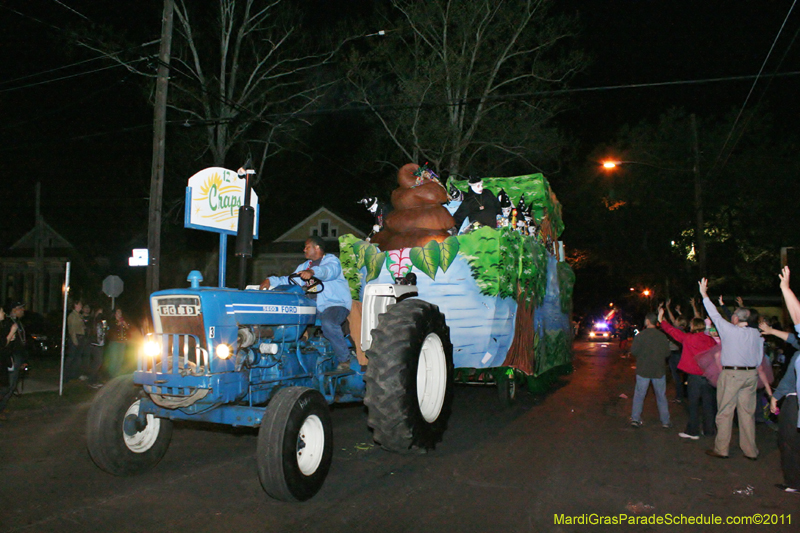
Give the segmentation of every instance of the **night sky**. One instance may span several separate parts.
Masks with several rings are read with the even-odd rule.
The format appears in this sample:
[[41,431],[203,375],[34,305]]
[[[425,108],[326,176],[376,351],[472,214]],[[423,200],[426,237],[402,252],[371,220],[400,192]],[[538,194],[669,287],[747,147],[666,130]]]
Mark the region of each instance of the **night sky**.
[[[152,110],[139,78],[102,60],[60,69],[92,55],[69,48],[63,33],[87,19],[123,31],[137,43],[159,38],[161,0],[119,0],[112,2],[36,0],[3,0],[0,7],[3,32],[0,36],[0,97],[4,193],[0,232],[0,249],[4,250],[33,225],[35,181],[41,181],[43,188],[42,208],[46,221],[81,248],[97,253],[126,247],[136,239],[131,229],[146,217],[152,152]],[[611,140],[620,125],[654,118],[672,106],[680,106],[701,116],[718,115],[743,106],[754,80],[633,88],[629,85],[757,75],[793,3],[789,0],[730,1],[559,0],[557,10],[578,16],[583,29],[575,43],[593,59],[590,67],[571,82],[573,88],[593,88],[568,94],[571,110],[558,118],[560,127],[574,139],[578,160],[599,143]],[[795,132],[798,120],[798,75],[759,80],[747,106],[761,105],[777,115],[786,132]],[[348,149],[348,143],[366,142],[357,117],[324,116],[322,126],[313,135],[321,153]],[[320,157],[319,181],[307,185],[314,189],[347,189],[353,198],[332,198],[330,207],[348,214],[366,186],[363,180],[333,169]],[[800,26],[800,11],[792,12],[763,72],[800,72],[800,50],[792,44]],[[323,28],[330,19],[356,17],[370,9],[370,0],[320,0],[300,2],[308,10],[310,27]],[[297,206],[308,214],[317,207]],[[170,215],[182,219],[182,211]]]
[[[731,1],[707,0],[701,1],[608,0],[599,2],[569,0],[558,5],[578,12],[584,28],[578,42],[595,59],[589,70],[572,82],[573,87],[611,87],[758,75],[774,42],[774,48],[763,69],[764,74],[800,71],[800,48],[793,41],[800,27],[800,10],[794,9],[781,31],[793,1]],[[702,116],[722,113],[741,108],[751,89],[754,79],[705,83],[691,83],[658,87],[625,88],[582,93],[575,96],[578,111],[570,115],[564,126],[578,133],[583,128],[590,130],[589,141],[600,142],[609,139],[620,124],[654,118],[670,107],[678,106]],[[796,130],[799,107],[795,96],[800,85],[800,76],[786,76],[772,79],[765,77],[758,81],[748,103],[749,110],[762,98],[770,110],[779,114],[789,130]]]

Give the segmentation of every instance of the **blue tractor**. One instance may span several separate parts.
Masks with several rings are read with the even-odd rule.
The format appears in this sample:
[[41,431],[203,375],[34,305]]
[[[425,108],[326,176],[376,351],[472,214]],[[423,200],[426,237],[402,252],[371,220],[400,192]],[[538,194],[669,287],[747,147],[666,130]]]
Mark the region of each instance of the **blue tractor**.
[[369,366],[363,369],[353,357],[349,371],[336,371],[336,362],[330,343],[318,333],[315,301],[304,292],[325,289],[321,281],[313,288],[292,284],[268,290],[204,287],[199,272],[189,274],[189,288],[158,291],[150,295],[154,331],[138,361],[138,368],[132,375],[121,376],[108,383],[96,397],[90,409],[87,426],[88,449],[94,462],[104,471],[121,476],[143,473],[158,463],[168,450],[174,421],[181,420],[258,428],[257,461],[260,481],[267,494],[281,501],[305,501],[320,490],[331,464],[333,447],[329,403],[364,401],[375,439],[385,448],[400,453],[431,449],[441,438],[450,412],[453,390],[453,354],[446,320],[437,306],[416,298],[416,287],[408,285],[373,284],[363,303],[362,345],[368,348]]

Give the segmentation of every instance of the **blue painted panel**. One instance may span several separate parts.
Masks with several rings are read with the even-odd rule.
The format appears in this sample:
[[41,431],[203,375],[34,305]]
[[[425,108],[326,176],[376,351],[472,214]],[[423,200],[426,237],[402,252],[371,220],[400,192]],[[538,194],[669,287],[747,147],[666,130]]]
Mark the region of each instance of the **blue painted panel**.
[[[459,254],[446,272],[437,271],[435,281],[420,272],[416,272],[419,298],[437,305],[445,315],[454,349],[454,365],[458,368],[488,368],[501,366],[513,339],[514,327],[517,305],[513,299],[482,295],[473,277],[467,260]],[[377,279],[369,283],[392,283],[391,274],[384,268]]]

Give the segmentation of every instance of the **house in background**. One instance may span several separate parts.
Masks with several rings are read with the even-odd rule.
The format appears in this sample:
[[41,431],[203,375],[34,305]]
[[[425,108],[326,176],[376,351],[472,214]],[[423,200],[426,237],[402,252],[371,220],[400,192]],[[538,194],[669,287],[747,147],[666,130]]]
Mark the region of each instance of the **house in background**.
[[305,258],[303,252],[304,242],[311,236],[318,236],[324,239],[328,245],[326,252],[338,255],[339,251],[339,244],[338,239],[340,235],[352,234],[361,239],[366,238],[366,234],[353,224],[323,206],[271,242],[261,247],[252,262],[252,280],[262,280],[271,275],[289,275]]
[[61,309],[63,297],[62,289],[64,281],[65,265],[76,253],[75,247],[60,235],[37,214],[35,227],[14,243],[0,259],[0,301],[4,304],[14,301],[25,302],[29,311],[45,314],[55,310]]

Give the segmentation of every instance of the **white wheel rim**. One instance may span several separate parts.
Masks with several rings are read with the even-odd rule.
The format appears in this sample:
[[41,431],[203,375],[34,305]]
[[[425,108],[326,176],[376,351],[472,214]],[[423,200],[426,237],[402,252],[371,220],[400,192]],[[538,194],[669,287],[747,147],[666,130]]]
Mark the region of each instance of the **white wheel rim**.
[[315,415],[311,415],[305,419],[298,435],[296,456],[299,469],[303,475],[309,476],[316,472],[322,460],[325,442],[325,437],[323,424],[319,417]]
[[[132,435],[125,434],[124,427],[122,432],[126,446],[134,453],[143,453],[149,450],[154,444],[158,437],[160,429],[160,420],[151,414],[146,414],[147,425],[143,430]],[[140,403],[140,400],[136,400],[127,410],[123,421],[130,416],[138,416]]]
[[422,415],[426,422],[431,423],[438,419],[443,407],[447,384],[447,364],[444,350],[441,340],[435,333],[431,333],[424,340],[420,353],[417,374],[417,395],[419,407]]

